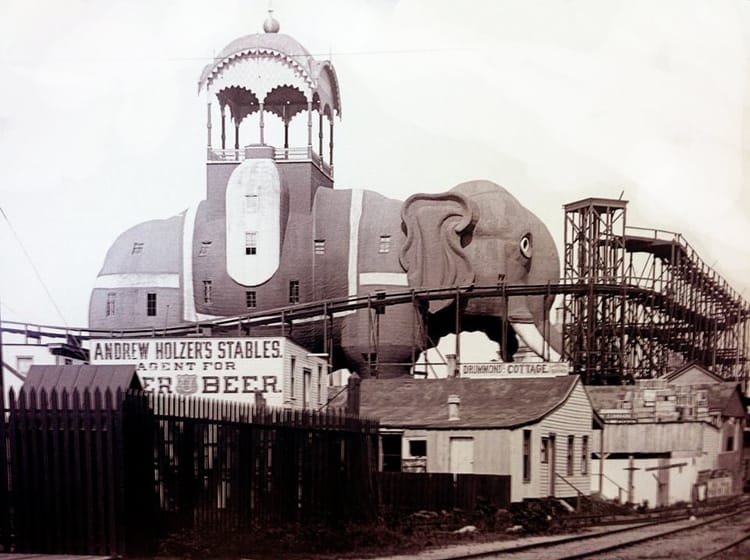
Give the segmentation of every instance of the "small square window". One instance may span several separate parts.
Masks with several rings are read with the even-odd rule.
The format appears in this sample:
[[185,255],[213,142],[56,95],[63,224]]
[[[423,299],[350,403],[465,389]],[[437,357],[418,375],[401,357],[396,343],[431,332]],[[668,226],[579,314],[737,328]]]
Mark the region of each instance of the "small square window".
[[132,249],[131,254],[135,255],[136,254],[141,254],[143,250],[144,244],[143,242],[134,242]]
[[289,282],[289,303],[294,304],[299,303],[300,299],[299,282],[298,280],[293,280]]
[[391,235],[381,235],[379,243],[379,253],[389,253],[391,246]]
[[203,280],[203,302],[209,305],[212,301],[212,280]]
[[257,301],[256,292],[254,291],[246,291],[246,307],[249,308],[256,308],[257,306]]
[[246,244],[245,242],[246,247],[245,249],[246,255],[257,255],[257,232],[247,232],[246,235]]
[[409,440],[409,453],[411,457],[426,457],[426,440]]
[[212,242],[210,241],[203,241],[199,250],[198,256],[204,256],[208,255]]
[[322,255],[325,254],[325,240],[323,239],[318,239],[314,240],[314,254],[318,255]]

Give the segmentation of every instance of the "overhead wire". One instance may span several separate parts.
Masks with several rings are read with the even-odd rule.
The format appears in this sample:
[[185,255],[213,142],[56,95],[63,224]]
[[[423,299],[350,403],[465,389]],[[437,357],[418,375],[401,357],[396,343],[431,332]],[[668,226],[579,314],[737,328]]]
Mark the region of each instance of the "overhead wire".
[[65,326],[67,327],[68,323],[43,279],[41,274],[23,243],[20,237],[3,208],[0,206],[0,212],[8,226],[15,239],[25,256],[55,310]]

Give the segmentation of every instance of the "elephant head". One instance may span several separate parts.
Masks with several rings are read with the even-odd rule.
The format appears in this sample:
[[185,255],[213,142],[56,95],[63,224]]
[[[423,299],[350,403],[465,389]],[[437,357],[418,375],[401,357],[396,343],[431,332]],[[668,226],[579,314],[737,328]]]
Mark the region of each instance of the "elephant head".
[[[536,285],[559,281],[559,259],[554,242],[546,226],[502,187],[489,181],[472,181],[461,184],[442,194],[418,194],[411,197],[403,204],[401,213],[402,225],[406,238],[399,258],[412,287],[429,288],[511,285]],[[516,296],[508,299],[506,310],[504,298],[472,298],[462,310],[463,316],[507,318],[515,333],[534,351],[545,358],[559,359],[559,341],[547,321],[553,301],[553,296]],[[450,305],[450,301],[432,300],[428,311],[433,314]]]

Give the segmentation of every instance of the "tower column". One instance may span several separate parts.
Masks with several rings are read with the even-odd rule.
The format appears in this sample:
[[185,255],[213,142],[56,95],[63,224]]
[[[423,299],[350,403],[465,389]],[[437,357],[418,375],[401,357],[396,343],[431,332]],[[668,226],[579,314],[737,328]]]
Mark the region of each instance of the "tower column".
[[311,152],[312,150],[312,102],[308,102],[308,144],[308,151]]
[[287,105],[282,106],[282,112],[284,127],[284,149],[288,151],[289,145],[289,135],[288,137],[289,129],[289,120],[287,114]]
[[207,148],[210,150],[212,146],[212,133],[211,110],[211,105],[212,105],[209,101],[207,104]]
[[264,139],[264,103],[260,101],[259,108],[259,124],[260,140],[260,144],[263,145],[265,144]]
[[235,118],[234,122],[235,130],[235,141],[234,146],[235,150],[239,150],[239,122]]
[[226,114],[225,105],[221,105],[221,149],[224,150],[226,149]]
[[333,168],[333,159],[334,137],[334,122],[332,118],[329,122],[329,165]]
[[323,114],[319,112],[319,152],[318,152],[321,159],[322,161],[323,157]]

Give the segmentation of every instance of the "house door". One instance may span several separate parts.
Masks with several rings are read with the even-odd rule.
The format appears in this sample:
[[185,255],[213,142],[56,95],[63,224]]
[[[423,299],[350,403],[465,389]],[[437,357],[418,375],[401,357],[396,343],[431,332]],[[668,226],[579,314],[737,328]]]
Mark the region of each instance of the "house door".
[[553,497],[555,496],[556,472],[556,434],[549,434],[549,495]]
[[469,437],[451,437],[449,440],[449,449],[450,473],[473,473],[473,438]]

